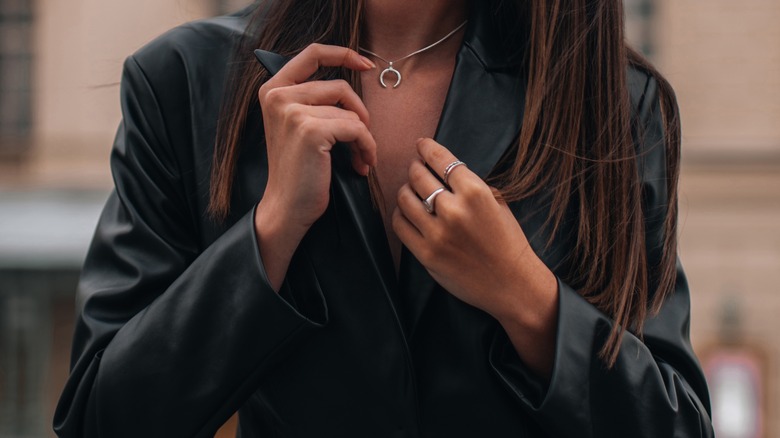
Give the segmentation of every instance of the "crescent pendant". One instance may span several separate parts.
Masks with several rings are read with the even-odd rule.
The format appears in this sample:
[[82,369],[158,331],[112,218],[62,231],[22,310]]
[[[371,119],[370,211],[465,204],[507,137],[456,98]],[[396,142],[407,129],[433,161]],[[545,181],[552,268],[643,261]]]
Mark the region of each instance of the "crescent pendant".
[[392,73],[396,75],[396,82],[393,86],[393,88],[397,88],[400,84],[402,79],[401,73],[392,66],[392,61],[387,68],[383,70],[381,74],[379,79],[381,84],[383,88],[387,88],[387,84],[385,82],[384,78],[386,73]]

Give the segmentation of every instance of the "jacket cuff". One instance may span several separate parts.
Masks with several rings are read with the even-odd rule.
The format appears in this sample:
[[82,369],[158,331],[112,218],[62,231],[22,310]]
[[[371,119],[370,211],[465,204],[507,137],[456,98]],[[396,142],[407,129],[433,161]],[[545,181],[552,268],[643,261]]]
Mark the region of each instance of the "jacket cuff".
[[[325,299],[310,263],[303,250],[299,247],[295,252],[288,268],[288,273],[294,269],[299,272],[292,278],[286,274],[277,295],[286,306],[301,318],[320,328],[328,322],[328,311]],[[254,253],[261,276],[264,282],[271,285],[260,252],[256,227],[254,225],[255,212],[258,204],[247,214],[255,249]]]
[[609,334],[610,325],[600,323],[608,320],[604,315],[558,278],[559,303],[553,368],[549,383],[536,375],[522,362],[504,330],[498,330],[490,348],[489,358],[492,368],[510,391],[521,401],[525,408],[535,413],[537,417],[547,417],[551,422],[560,421],[560,413],[565,412],[570,421],[581,424],[587,423],[586,408],[589,404],[590,372],[591,367],[605,367],[598,355],[603,342]]

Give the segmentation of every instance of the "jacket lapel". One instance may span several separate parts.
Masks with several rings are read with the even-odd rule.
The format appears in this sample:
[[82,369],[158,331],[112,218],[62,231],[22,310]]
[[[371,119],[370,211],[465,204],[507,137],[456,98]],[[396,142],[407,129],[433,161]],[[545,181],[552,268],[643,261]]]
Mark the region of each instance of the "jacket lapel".
[[333,149],[333,170],[331,190],[332,203],[336,212],[338,234],[349,233],[357,233],[365,246],[366,262],[374,269],[380,280],[383,292],[395,310],[398,303],[394,301],[395,296],[396,280],[391,256],[381,216],[371,201],[371,195],[367,179],[358,175],[352,167],[350,154],[346,147]]
[[[452,151],[455,156],[466,163],[470,169],[484,179],[488,176],[502,156],[518,137],[522,120],[526,83],[521,71],[522,53],[502,49],[502,44],[494,38],[492,12],[488,6],[491,2],[471,2],[477,4],[472,12],[464,43],[459,52],[452,80],[435,136],[435,140]],[[399,276],[399,289],[406,314],[407,331],[411,337],[437,284],[415,257],[404,247],[402,252]]]

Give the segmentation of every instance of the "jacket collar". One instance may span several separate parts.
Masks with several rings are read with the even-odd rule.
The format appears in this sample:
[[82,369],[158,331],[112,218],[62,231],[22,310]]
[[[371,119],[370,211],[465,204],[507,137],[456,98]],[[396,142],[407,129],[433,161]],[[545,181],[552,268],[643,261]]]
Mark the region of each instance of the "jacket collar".
[[496,34],[496,17],[488,1],[476,1],[462,46],[458,53],[454,72],[434,139],[451,150],[454,155],[466,163],[472,171],[485,178],[519,133],[523,111],[525,91],[525,82],[521,73],[522,52],[509,50]]
[[[516,26],[517,20],[512,20],[511,16],[516,16],[517,12],[509,6],[506,5],[507,1],[473,0],[470,5],[469,21],[464,38],[463,46],[474,54],[486,70],[516,69],[523,64],[525,51],[524,42],[514,40],[506,35],[520,31]],[[512,25],[515,29],[506,29]]]

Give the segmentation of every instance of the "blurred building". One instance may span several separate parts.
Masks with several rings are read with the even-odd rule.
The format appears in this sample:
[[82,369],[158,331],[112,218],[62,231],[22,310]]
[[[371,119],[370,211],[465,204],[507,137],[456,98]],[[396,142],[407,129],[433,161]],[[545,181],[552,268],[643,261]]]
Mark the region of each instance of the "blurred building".
[[109,150],[120,118],[118,102],[120,72],[124,59],[144,43],[180,23],[240,8],[244,2],[225,0],[166,0],[104,1],[0,0],[0,438],[52,437],[51,420],[55,404],[67,376],[74,314],[74,294],[79,270],[100,211],[112,185],[108,164]]
[[[70,0],[0,0],[0,437],[49,437],[52,411],[67,374],[74,308],[73,295],[78,272],[100,209],[112,185],[107,159],[119,119],[118,84],[123,59],[155,36],[180,23],[238,8],[245,2],[220,0]],[[692,0],[626,0],[630,40],[660,66],[677,90],[683,117],[684,161],[681,189],[681,256],[693,290],[692,340],[704,359],[726,347],[745,346],[759,357],[765,374],[761,379],[762,403],[753,408],[763,413],[763,437],[780,436],[780,418],[771,415],[780,400],[780,338],[773,335],[779,330],[780,286],[780,26],[780,3],[775,0],[713,1],[705,3]],[[724,340],[724,321],[730,321],[732,335]]]
[[720,354],[734,348],[748,351],[764,372],[759,386],[761,402],[755,406],[764,425],[755,436],[741,406],[729,405],[725,395],[734,393],[727,388],[734,382],[710,382],[714,397],[720,397],[722,404],[715,419],[722,437],[780,437],[780,416],[776,415],[780,398],[780,339],[776,335],[780,327],[780,209],[780,26],[780,3],[775,0],[750,0],[739,2],[716,0],[704,3],[691,0],[665,0],[659,7],[655,33],[658,43],[657,62],[677,90],[683,119],[684,162],[680,202],[681,256],[693,289],[692,340],[706,366],[713,367]]

